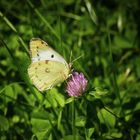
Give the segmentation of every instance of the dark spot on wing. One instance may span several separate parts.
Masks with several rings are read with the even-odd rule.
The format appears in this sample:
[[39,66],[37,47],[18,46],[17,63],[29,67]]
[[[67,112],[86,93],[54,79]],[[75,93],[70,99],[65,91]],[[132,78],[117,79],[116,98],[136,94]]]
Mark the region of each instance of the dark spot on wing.
[[41,82],[42,80],[37,76],[39,75],[35,75],[35,76],[37,79],[37,80]]
[[[40,51],[36,50],[37,55],[39,58],[39,52]],[[40,60],[40,58],[37,59]]]
[[54,58],[54,55],[52,53],[51,58]]
[[49,60],[45,60],[45,64],[48,64]]

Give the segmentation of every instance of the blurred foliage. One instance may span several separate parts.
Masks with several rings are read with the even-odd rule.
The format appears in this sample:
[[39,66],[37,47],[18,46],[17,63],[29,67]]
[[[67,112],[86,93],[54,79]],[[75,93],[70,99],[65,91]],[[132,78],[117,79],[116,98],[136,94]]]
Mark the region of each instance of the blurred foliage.
[[[33,0],[21,1],[16,0],[12,1],[1,0],[0,3],[0,139],[3,140],[53,140],[83,140],[112,140],[116,139],[127,140],[140,140],[140,123],[139,119],[140,113],[140,42],[140,20],[139,16],[140,10],[140,1],[124,0],[100,0],[96,1],[88,0],[54,0],[50,1],[46,0],[34,1]],[[81,58],[74,62],[73,66],[75,70],[83,72],[89,80],[88,90],[83,97],[75,99],[68,97],[65,91],[65,82],[61,87],[56,87],[45,93],[41,93],[31,84],[27,74],[27,69],[30,63],[29,52],[29,40],[33,37],[39,37],[46,41],[52,46],[61,54],[66,58],[68,63],[70,59],[70,51],[72,51],[72,60],[82,55]],[[74,105],[75,114],[73,121],[73,105]],[[75,124],[74,133],[72,122]]]

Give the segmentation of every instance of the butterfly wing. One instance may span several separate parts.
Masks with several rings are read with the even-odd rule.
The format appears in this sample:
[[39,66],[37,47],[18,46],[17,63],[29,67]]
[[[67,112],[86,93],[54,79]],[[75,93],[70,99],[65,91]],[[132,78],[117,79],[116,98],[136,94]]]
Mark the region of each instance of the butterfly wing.
[[67,79],[69,72],[67,68],[64,64],[59,62],[46,60],[46,61],[35,62],[31,64],[28,70],[28,73],[34,85],[41,91],[43,91],[49,89],[58,84],[62,82],[66,79]]
[[30,51],[32,62],[36,62],[44,60],[48,60],[55,61],[68,65],[64,58],[50,47],[49,46],[46,42],[38,38],[33,38],[32,40],[31,38],[30,45]]
[[49,89],[58,84],[62,82],[69,77],[69,67],[68,65],[62,56],[60,55],[51,48],[49,47],[47,43],[41,40],[42,39],[35,38],[30,41],[30,47],[32,62],[28,69],[28,73],[34,85],[41,91],[43,91]]

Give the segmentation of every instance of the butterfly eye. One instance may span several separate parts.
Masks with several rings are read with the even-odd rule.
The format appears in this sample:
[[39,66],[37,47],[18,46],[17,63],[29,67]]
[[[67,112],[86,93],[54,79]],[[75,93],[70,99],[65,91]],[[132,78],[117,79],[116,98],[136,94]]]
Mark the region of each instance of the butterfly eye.
[[51,58],[54,58],[54,55],[52,53]]

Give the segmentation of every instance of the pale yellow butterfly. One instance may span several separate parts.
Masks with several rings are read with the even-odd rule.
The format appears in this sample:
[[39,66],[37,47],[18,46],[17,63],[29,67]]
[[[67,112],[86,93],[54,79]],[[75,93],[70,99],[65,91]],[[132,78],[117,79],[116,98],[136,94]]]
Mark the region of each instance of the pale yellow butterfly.
[[38,90],[43,91],[50,89],[56,85],[62,82],[68,78],[69,76],[70,71],[70,67],[63,57],[54,50],[44,41],[38,38],[32,38],[30,42],[30,47],[31,61],[32,61],[28,69],[28,74],[33,83],[36,87]]

